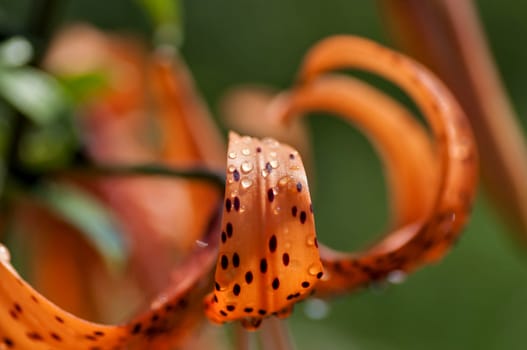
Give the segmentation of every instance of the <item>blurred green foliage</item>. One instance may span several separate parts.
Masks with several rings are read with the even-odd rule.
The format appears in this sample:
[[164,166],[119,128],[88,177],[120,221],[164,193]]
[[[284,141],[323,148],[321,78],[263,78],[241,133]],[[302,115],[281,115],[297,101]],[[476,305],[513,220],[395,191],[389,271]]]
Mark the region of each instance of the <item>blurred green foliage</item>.
[[[480,194],[470,225],[458,245],[444,261],[411,275],[404,284],[396,286],[378,286],[330,302],[331,311],[324,320],[309,320],[302,311],[303,305],[299,305],[290,323],[299,349],[421,350],[468,349],[509,350],[524,349],[527,342],[527,303],[523,300],[527,294],[527,263],[524,252],[510,240],[509,233],[489,207],[484,195]],[[292,84],[302,56],[311,45],[328,34],[347,33],[365,36],[390,45],[389,39],[375,2],[342,0],[318,1],[314,0],[224,1],[188,0],[184,2],[184,44],[180,49],[191,68],[200,90],[217,116],[218,101],[226,89],[241,83],[256,82],[287,89]],[[357,249],[378,236],[386,222],[386,198],[381,166],[368,142],[360,133],[337,120],[323,116],[315,116],[309,120],[313,136],[316,165],[316,187],[313,194],[319,239],[333,246]],[[527,4],[511,0],[496,1],[480,0],[477,4],[500,70],[519,114],[523,116],[527,113],[527,99],[523,96],[527,90],[527,48],[520,39],[527,36]],[[116,0],[102,4],[87,0],[69,0],[65,20],[88,20],[102,28],[133,32],[150,39],[155,31],[147,15],[141,11],[139,1]],[[24,20],[28,1],[0,0],[0,21],[6,26],[15,26]]]

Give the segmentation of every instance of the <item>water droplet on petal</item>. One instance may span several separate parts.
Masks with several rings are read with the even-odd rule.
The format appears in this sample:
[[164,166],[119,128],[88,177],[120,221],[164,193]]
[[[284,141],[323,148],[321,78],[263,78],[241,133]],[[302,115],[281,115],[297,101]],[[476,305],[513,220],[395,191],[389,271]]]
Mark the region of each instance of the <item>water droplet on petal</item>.
[[5,245],[0,244],[0,261],[4,262],[9,263],[11,258],[9,250],[4,246]]
[[232,151],[228,153],[228,158],[233,159],[235,159],[237,155],[236,152]]
[[279,164],[278,160],[274,159],[275,160],[272,160],[269,162],[272,168],[274,169],[278,168]]
[[203,248],[207,247],[208,245],[208,243],[200,240],[196,240],[195,242],[198,247]]
[[309,274],[314,276],[318,274],[320,272],[320,268],[318,264],[313,264],[309,266],[308,271]]
[[275,215],[278,215],[280,213],[281,209],[281,207],[275,207],[273,211]]
[[306,241],[307,245],[310,246],[314,246],[314,237],[308,237]]
[[160,295],[153,301],[152,301],[150,305],[151,309],[158,309],[168,301],[168,299],[166,295]]
[[250,144],[252,141],[251,137],[249,136],[243,136],[242,141],[243,142],[246,144]]
[[272,148],[275,148],[279,146],[279,143],[275,140],[271,138],[264,138],[262,142],[268,146]]
[[241,185],[243,189],[247,189],[252,186],[253,182],[251,179],[247,178],[243,178],[241,181]]
[[250,162],[245,161],[245,162],[242,163],[241,168],[242,172],[247,173],[249,173],[253,168],[253,164]]
[[326,318],[329,314],[330,308],[329,304],[325,301],[321,299],[316,298],[312,298],[305,301],[304,312],[309,319],[318,320]]
[[285,176],[283,177],[278,181],[278,185],[281,187],[283,187],[287,185],[290,179],[289,176]]
[[406,279],[407,276],[405,272],[401,270],[393,270],[395,271],[391,271],[387,276],[387,281],[393,284],[399,284],[403,283]]
[[249,148],[243,148],[241,152],[243,155],[248,156],[252,153],[251,152]]
[[228,172],[231,173],[233,173],[236,169],[237,168],[233,165],[230,165],[228,168]]
[[262,177],[265,178],[269,175],[269,171],[266,169],[262,169],[261,172]]
[[277,157],[277,153],[273,151],[271,151],[270,153],[269,151],[269,156],[273,158],[276,158]]

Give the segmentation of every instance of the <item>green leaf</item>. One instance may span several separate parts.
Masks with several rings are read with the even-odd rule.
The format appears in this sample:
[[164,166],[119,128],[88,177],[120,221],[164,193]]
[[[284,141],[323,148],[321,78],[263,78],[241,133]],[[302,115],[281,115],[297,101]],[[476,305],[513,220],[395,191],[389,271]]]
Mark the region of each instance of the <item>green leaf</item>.
[[33,48],[28,40],[24,38],[19,36],[15,36],[8,39],[0,43],[0,65],[7,67],[15,67],[22,66],[26,64],[30,61],[33,56]]
[[21,139],[19,151],[19,157],[24,166],[36,170],[44,170],[57,169],[65,166],[72,160],[74,153],[79,145],[79,141],[72,125],[69,124],[70,120],[68,119],[45,125],[32,127],[25,131]]
[[52,183],[48,183],[37,188],[36,193],[38,200],[50,210],[83,233],[88,241],[101,255],[104,259],[109,271],[118,272],[123,269],[128,257],[128,250],[119,233],[116,222],[108,210],[98,199],[76,187],[69,185]]
[[93,71],[74,75],[57,76],[58,79],[76,104],[85,102],[94,96],[99,91],[109,85],[109,80],[108,73],[103,71]]
[[0,96],[4,98],[9,104],[39,125],[49,123],[64,117],[70,106],[70,103],[67,95],[59,82],[50,75],[42,71],[28,67],[21,68],[0,69]]
[[159,44],[166,44],[177,47],[180,47],[183,41],[183,18],[181,1],[177,0],[138,0],[143,7],[150,16],[155,26],[156,39]]

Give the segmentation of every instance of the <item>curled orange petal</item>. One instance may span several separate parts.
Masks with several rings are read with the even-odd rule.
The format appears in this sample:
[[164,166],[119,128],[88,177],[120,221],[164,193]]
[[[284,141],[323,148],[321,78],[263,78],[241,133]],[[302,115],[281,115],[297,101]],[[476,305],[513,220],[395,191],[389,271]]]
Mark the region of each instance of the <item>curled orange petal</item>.
[[[21,279],[9,262],[9,251],[0,244],[0,304],[4,312],[0,316],[0,345],[8,349],[56,349],[60,350],[83,349],[168,349],[184,344],[202,318],[200,311],[203,297],[210,284],[207,277],[214,260],[217,247],[213,240],[208,245],[198,248],[173,274],[173,285],[161,294],[151,305],[150,309],[127,323],[114,326],[88,322],[63,310],[49,301]],[[211,232],[216,232],[217,227],[212,227]]]
[[[410,112],[396,101],[363,82],[349,77],[333,75],[322,77],[309,84],[303,85],[276,99],[273,103],[272,114],[281,117],[287,116],[289,121],[291,117],[309,111],[323,111],[335,113],[351,122],[363,131],[374,145],[383,160],[389,189],[391,193],[391,225],[395,227],[411,222],[430,213],[433,202],[434,189],[437,178],[436,158],[431,141],[426,131],[412,116]],[[425,168],[422,164],[429,164]]]
[[457,237],[468,218],[474,196],[477,177],[477,155],[471,130],[463,112],[453,97],[440,81],[425,68],[413,60],[368,40],[349,36],[336,36],[324,40],[314,47],[307,55],[300,74],[301,83],[308,88],[310,84],[315,84],[322,74],[332,70],[347,68],[361,69],[378,74],[397,84],[411,96],[429,123],[432,132],[437,164],[429,164],[437,170],[436,180],[430,183],[432,194],[432,210],[421,217],[396,228],[381,241],[364,252],[352,255],[334,252],[326,248],[321,249],[321,255],[327,274],[326,278],[317,285],[317,291],[321,294],[343,292],[366,282],[386,277],[392,271],[410,271],[428,262],[434,261],[442,257]]

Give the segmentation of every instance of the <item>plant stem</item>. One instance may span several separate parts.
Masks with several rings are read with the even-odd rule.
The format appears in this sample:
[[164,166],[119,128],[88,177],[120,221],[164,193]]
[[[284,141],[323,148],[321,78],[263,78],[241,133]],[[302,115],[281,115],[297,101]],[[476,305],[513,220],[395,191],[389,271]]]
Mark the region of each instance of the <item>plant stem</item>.
[[260,332],[261,338],[262,348],[266,350],[295,350],[296,348],[291,337],[290,338],[289,332],[286,321],[281,320],[275,317],[271,317],[263,321],[262,325],[261,334]]
[[27,28],[27,33],[33,41],[34,39],[35,53],[30,64],[34,66],[39,66],[46,53],[51,38],[59,18],[64,4],[64,0],[34,0],[31,14]]
[[250,350],[251,348],[251,334],[242,327],[240,323],[237,323],[233,326],[235,327],[234,331],[234,335],[235,341],[234,348],[237,350]]
[[70,173],[100,176],[158,176],[182,178],[193,180],[207,181],[215,185],[220,189],[225,188],[225,178],[222,173],[201,167],[187,168],[180,168],[159,164],[142,164],[140,165],[99,165],[79,166],[57,170],[52,172],[61,174]]

